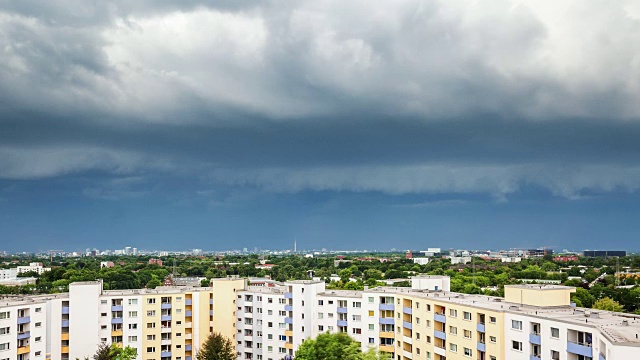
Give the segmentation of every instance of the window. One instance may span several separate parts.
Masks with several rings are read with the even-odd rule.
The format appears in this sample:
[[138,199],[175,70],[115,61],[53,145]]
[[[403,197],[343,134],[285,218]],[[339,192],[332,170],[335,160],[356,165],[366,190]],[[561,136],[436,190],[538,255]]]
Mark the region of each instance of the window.
[[133,323],[134,324],[129,324],[128,327],[130,330],[133,330],[137,329],[137,324]]
[[375,343],[375,339],[373,338],[368,338],[368,342],[369,344],[373,344]]
[[464,348],[464,356],[471,357],[472,355],[472,350],[469,348]]
[[490,336],[489,338],[491,343],[496,343],[496,337],[494,336]]
[[321,306],[323,305],[323,300],[318,300],[318,305]]
[[268,340],[272,340],[273,338],[273,334],[268,334],[267,336]]
[[[427,311],[431,311],[431,306],[432,305],[428,304],[426,306]],[[428,353],[429,355],[431,354],[429,353]]]
[[368,326],[369,330],[374,330],[374,324],[369,324]]
[[323,313],[318,313],[318,319],[323,319]]
[[35,311],[36,313],[40,313],[42,310],[42,308],[40,307],[36,308]]
[[107,329],[107,325],[101,325],[101,329],[104,329],[102,330]]
[[152,317],[156,315],[156,311],[154,310],[148,310],[147,312],[147,316]]
[[368,315],[369,317],[373,317],[374,315],[374,311],[370,310],[369,312],[368,310]]
[[280,341],[286,341],[286,336],[284,335],[279,335],[278,337]]
[[128,304],[131,305],[137,305],[138,303],[138,299],[128,299]]
[[41,337],[35,337],[35,342],[41,342]]
[[490,317],[490,323],[495,324],[496,322],[496,317],[492,317],[494,316]]
[[152,329],[156,328],[156,324],[154,323],[147,323],[147,327],[148,329]]
[[128,336],[128,341],[131,342],[137,342],[137,336]]
[[0,312],[0,319],[9,319],[10,317],[10,312],[8,311],[4,311],[6,312]]
[[452,343],[450,343],[450,351],[455,352],[457,352],[457,345]]
[[554,360],[558,360],[560,359],[560,355],[558,351],[552,350],[551,351],[551,359]]
[[0,328],[0,335],[10,334],[10,327],[2,327],[4,328]]
[[41,356],[41,351],[36,351],[35,354],[35,356]]
[[420,318],[418,317],[416,317],[416,324],[418,324],[419,326],[420,322]]
[[280,347],[279,348],[279,353],[283,354],[286,353],[286,348]]
[[267,298],[267,302],[269,303],[273,303],[273,299],[271,298]]
[[273,310],[268,310],[268,315],[272,315],[273,314]]
[[449,328],[449,333],[453,335],[457,335],[457,327],[451,326]]
[[361,329],[359,328],[353,328],[352,331],[353,334],[361,334]]
[[471,336],[471,332],[470,330],[466,330],[465,328],[464,333],[464,338],[470,339],[472,335]]
[[129,311],[129,313],[128,313],[130,318],[136,318],[137,316],[137,311]]
[[463,316],[464,320],[470,320],[468,321],[472,320],[472,316],[470,312],[465,312],[467,311],[463,312]]
[[107,315],[106,311],[105,313],[101,313],[101,317],[106,317]]
[[419,309],[419,302],[416,302],[416,308]]
[[522,342],[517,341],[513,340],[515,341],[512,341],[512,349],[519,351],[522,351]]
[[419,355],[420,355],[420,349],[418,348],[416,348],[416,354]]
[[101,300],[101,304],[107,304],[107,300]]
[[273,326],[273,323],[272,322],[268,322],[267,326],[270,328],[274,327]]
[[416,339],[419,340],[420,340],[420,333],[416,333]]
[[368,297],[368,301],[369,303],[373,303],[374,301],[374,297]]
[[324,328],[323,325],[319,325],[318,328],[318,330],[322,332],[323,330],[324,332]]
[[147,353],[155,353],[155,347],[147,347],[146,350]]
[[431,336],[427,336],[426,338],[426,342],[429,343],[431,343]]
[[0,351],[4,350],[8,350],[10,349],[8,341],[7,343],[0,343]]
[[361,315],[352,315],[352,320],[355,321],[361,321]]
[[267,348],[268,352],[272,352],[273,350],[273,346],[268,346]]
[[156,303],[156,299],[154,298],[148,298],[147,300],[147,304],[154,304]]
[[40,328],[42,325],[42,323],[40,322],[36,322],[35,325],[36,328]]
[[334,316],[334,314],[332,313],[328,313],[328,317],[331,318],[335,317]]
[[352,304],[354,308],[361,308],[361,302],[353,302]]
[[426,325],[427,327],[431,327],[431,320],[426,320]]
[[551,331],[551,337],[555,338],[559,338],[560,333],[558,328],[553,328],[552,326]]
[[450,309],[449,312],[450,317],[457,317],[457,310],[455,309]]
[[522,321],[516,320],[512,320],[512,329],[518,330],[522,330]]
[[155,340],[156,336],[154,335],[147,335],[147,340],[150,341],[151,341]]

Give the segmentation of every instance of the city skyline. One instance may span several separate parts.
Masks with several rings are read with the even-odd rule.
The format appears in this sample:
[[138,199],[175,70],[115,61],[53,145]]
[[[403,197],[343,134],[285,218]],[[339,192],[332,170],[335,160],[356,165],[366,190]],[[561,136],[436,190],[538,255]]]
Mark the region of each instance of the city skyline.
[[428,1],[378,2],[364,1],[271,2],[253,1],[124,2],[92,3],[71,0],[60,4],[25,1],[0,3],[0,45],[3,64],[0,73],[0,250],[79,249],[107,244],[112,248],[135,242],[137,247],[166,249],[289,248],[297,237],[298,248],[384,249],[444,244],[456,248],[503,248],[553,245],[578,249],[633,249],[640,236],[640,114],[637,59],[640,52],[640,9],[634,1],[608,2],[509,0],[487,3]]

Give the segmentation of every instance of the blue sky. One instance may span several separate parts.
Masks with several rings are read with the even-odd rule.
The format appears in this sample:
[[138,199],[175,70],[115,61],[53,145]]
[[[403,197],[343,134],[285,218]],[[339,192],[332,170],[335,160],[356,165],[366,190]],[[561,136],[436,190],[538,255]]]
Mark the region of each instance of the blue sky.
[[313,1],[190,1],[180,3],[157,1],[95,3],[64,1],[54,4],[0,1],[0,100],[0,251],[136,247],[147,249],[289,248],[296,237],[300,248],[365,249],[405,249],[432,246],[482,249],[552,246],[562,249],[637,248],[640,174],[640,112],[637,57],[640,52],[640,7],[637,2],[527,1],[466,2],[450,1]]

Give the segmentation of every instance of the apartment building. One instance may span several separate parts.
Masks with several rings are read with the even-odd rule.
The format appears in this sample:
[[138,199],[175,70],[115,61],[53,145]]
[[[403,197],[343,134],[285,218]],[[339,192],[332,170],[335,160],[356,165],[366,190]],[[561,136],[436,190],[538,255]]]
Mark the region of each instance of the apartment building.
[[136,348],[139,359],[158,360],[192,360],[211,331],[217,331],[232,339],[239,359],[263,360],[292,359],[302,342],[325,332],[343,332],[360,342],[363,351],[373,348],[391,354],[394,360],[591,360],[640,359],[640,316],[577,308],[569,302],[574,288],[555,285],[506,285],[504,298],[454,293],[449,291],[449,278],[442,276],[413,277],[411,288],[381,287],[359,291],[329,290],[322,281],[293,281],[268,287],[247,285],[246,280],[237,278],[215,279],[207,288],[165,287],[154,289],[104,291],[100,281],[72,283],[67,294],[13,298],[0,301],[0,360],[80,359],[93,355],[99,343],[111,343]]

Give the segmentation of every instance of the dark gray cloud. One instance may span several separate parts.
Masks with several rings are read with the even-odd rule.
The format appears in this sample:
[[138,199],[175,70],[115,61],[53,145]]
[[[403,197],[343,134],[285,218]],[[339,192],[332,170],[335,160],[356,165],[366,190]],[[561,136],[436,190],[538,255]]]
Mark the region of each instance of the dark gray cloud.
[[[389,193],[487,193],[501,199],[525,186],[541,186],[560,196],[579,198],[583,192],[636,191],[640,182],[640,130],[636,59],[640,51],[640,10],[631,2],[560,2],[551,6],[535,1],[501,1],[474,4],[452,1],[349,2],[319,1],[306,3],[233,1],[213,2],[68,2],[49,4],[26,1],[0,3],[0,177],[8,179],[47,178],[101,171],[109,177],[142,178],[163,175],[196,176],[214,184],[248,185],[273,191],[331,190],[374,191]],[[135,196],[139,191],[107,179],[103,185],[85,190],[87,197]]]

